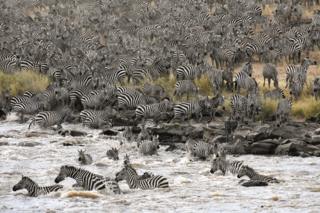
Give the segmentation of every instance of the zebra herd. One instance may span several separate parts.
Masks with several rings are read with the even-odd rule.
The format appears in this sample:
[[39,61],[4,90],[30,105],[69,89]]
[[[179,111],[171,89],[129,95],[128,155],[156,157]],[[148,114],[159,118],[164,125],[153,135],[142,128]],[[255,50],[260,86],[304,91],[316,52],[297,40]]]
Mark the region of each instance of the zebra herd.
[[[182,122],[193,119],[199,122],[215,120],[217,114],[226,114],[227,102],[230,102],[229,122],[244,123],[248,120],[255,121],[263,109],[262,98],[278,100],[275,116],[277,125],[281,126],[288,120],[294,101],[300,98],[308,83],[308,68],[317,64],[310,53],[320,47],[320,11],[313,10],[311,19],[304,17],[303,10],[319,4],[319,1],[284,0],[280,1],[268,0],[227,0],[211,1],[197,0],[121,1],[115,0],[65,1],[60,4],[56,1],[39,1],[35,2],[10,0],[1,2],[0,27],[0,70],[6,73],[15,73],[24,70],[33,70],[50,78],[50,84],[44,92],[28,91],[11,97],[11,90],[1,91],[0,104],[1,112],[14,112],[18,114],[20,122],[26,122],[26,116],[30,116],[29,130],[35,124],[43,128],[56,126],[60,132],[64,123],[80,123],[91,128],[107,129],[116,125],[119,119],[124,119],[124,123],[139,123],[143,125],[137,141],[139,153],[143,155],[156,155],[159,145],[159,138],[149,134],[146,128],[148,122],[162,123],[171,122]],[[73,166],[62,166],[55,182],[62,182],[67,176],[76,179],[77,185],[87,190],[107,190],[119,195],[121,191],[116,181],[125,180],[131,189],[169,188],[168,180],[164,177],[147,173],[139,175],[126,157],[122,170],[117,173],[115,179],[101,176]],[[228,171],[239,176],[247,175],[250,179],[267,182],[278,182],[274,179],[259,174],[249,167],[240,162],[228,162],[217,146],[201,141],[188,140],[185,147],[191,156],[206,159],[215,154],[211,167],[212,174],[219,169],[224,173]],[[29,178],[24,177],[12,190],[27,188],[31,197],[61,189],[60,185],[40,187]],[[253,68],[254,61],[264,64],[261,73],[269,88],[272,80],[274,89],[266,92],[262,96],[256,76],[258,71]],[[285,83],[285,87],[281,88],[277,68],[278,62],[287,62]],[[120,136],[129,141],[134,141],[132,126],[126,126]],[[84,165],[92,163],[92,157],[80,149],[79,154],[79,162]],[[313,80],[313,94],[318,101],[320,95],[320,76]],[[111,159],[119,160],[118,149],[109,149],[106,154]],[[211,91],[203,91],[199,82],[203,79],[208,79]],[[274,4],[271,14],[266,14],[266,4]],[[226,91],[233,91],[230,98],[224,96]],[[173,78],[175,84],[173,89],[168,85]],[[238,66],[241,70],[236,73]]]

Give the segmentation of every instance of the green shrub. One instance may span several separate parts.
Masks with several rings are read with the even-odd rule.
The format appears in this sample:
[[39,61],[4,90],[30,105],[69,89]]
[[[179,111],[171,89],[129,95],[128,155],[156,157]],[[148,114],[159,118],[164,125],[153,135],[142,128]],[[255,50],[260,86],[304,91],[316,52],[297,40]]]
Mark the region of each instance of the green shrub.
[[17,72],[13,74],[9,74],[2,72],[0,72],[0,94],[4,91],[9,90],[11,95],[16,95],[21,94],[26,91],[37,92],[45,90],[49,84],[49,78],[46,76],[33,71],[26,70],[26,71]]

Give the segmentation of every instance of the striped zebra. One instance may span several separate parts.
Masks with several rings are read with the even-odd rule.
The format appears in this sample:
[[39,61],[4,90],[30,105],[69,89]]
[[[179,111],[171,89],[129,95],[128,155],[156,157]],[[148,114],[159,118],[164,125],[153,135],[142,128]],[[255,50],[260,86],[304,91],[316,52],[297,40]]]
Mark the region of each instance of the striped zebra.
[[282,98],[285,98],[286,97],[283,89],[280,88],[276,88],[270,91],[265,92],[264,95],[264,99],[268,99],[267,98],[274,100],[278,100]]
[[288,99],[284,98],[283,98],[279,100],[277,107],[276,114],[276,118],[277,126],[281,126],[281,124],[287,121],[288,121],[289,116],[291,111],[292,105],[292,101]]
[[176,82],[175,87],[174,93],[173,95],[178,97],[180,98],[184,95],[186,94],[187,96],[187,100],[189,100],[189,96],[190,94],[195,96],[196,95],[198,94],[198,88],[192,80],[180,80]]
[[234,94],[231,98],[231,117],[233,120],[237,120],[243,122],[245,117],[247,114],[247,107],[248,103],[247,102],[247,98],[244,96],[238,94]]
[[157,188],[169,188],[169,183],[167,179],[165,177],[158,175],[147,177],[149,176],[142,178],[137,174],[136,170],[133,168],[131,164],[125,160],[124,163],[124,168],[120,171],[116,173],[116,179],[114,179],[118,182],[123,180],[127,180],[126,181],[130,189],[134,189],[139,188],[143,190],[147,190]]
[[250,77],[252,77],[252,74],[253,70],[251,62],[246,62],[242,68],[240,72],[244,72],[245,73]]
[[179,80],[192,80],[200,78],[200,77],[202,74],[202,70],[197,67],[189,65],[180,65],[176,70],[176,79]]
[[35,182],[30,178],[26,176],[22,176],[22,178],[18,183],[13,186],[13,191],[21,190],[22,189],[26,189],[28,192],[28,196],[35,197],[39,196],[40,195],[44,195],[48,194],[52,192],[55,192],[63,188],[63,186],[58,184],[54,185],[41,187]]
[[247,109],[246,113],[248,117],[254,121],[255,121],[256,116],[262,111],[262,106],[260,97],[259,93],[249,93],[247,96]]
[[126,70],[124,69],[118,68],[120,69],[112,70],[106,70],[104,73],[104,80],[108,83],[112,85],[114,85],[118,83],[123,84],[124,80],[127,75]]
[[290,92],[289,92],[292,97],[296,100],[299,98],[303,90],[304,84],[300,79],[296,80],[293,80],[290,86],[289,87]]
[[264,80],[263,85],[264,87],[265,85],[265,81],[267,78],[268,82],[268,87],[270,88],[271,79],[272,81],[273,79],[274,87],[276,87],[277,89],[278,85],[278,72],[276,68],[273,64],[267,63],[263,68],[263,72],[262,72]]
[[208,75],[211,85],[212,86],[214,95],[220,94],[221,92],[223,81],[223,74],[224,70],[214,69],[212,71],[208,73]]
[[15,54],[11,55],[12,54],[8,55],[2,55],[1,53],[0,58],[0,70],[6,72],[11,72],[15,71],[15,70],[17,67],[17,62],[18,58],[17,57]]
[[92,158],[90,154],[85,153],[85,150],[78,150],[78,160],[80,163],[80,164],[84,165],[88,165],[92,163]]
[[142,93],[135,91],[137,92],[131,92],[127,91],[119,94],[117,99],[118,101],[118,109],[135,109],[138,105],[142,105],[146,104],[146,98]]
[[76,184],[72,186],[77,187],[81,187],[85,190],[93,190],[102,191],[106,193],[110,193],[111,192],[115,194],[119,194],[122,192],[121,191],[117,182],[107,177],[104,177],[100,175],[95,174],[83,169],[72,166],[65,165],[60,167],[60,171],[58,175],[55,179],[55,183],[58,183],[62,181],[67,177],[68,177],[72,178],[76,180]]
[[174,112],[174,116],[173,120],[179,119],[183,119],[185,118],[189,119],[193,116],[191,115],[195,115],[196,118],[200,120],[203,116],[203,111],[210,108],[211,107],[211,103],[209,99],[207,98],[200,100],[196,100],[189,102],[184,102],[174,105],[174,109],[173,107]]
[[314,79],[313,84],[313,95],[317,101],[318,99],[319,101],[320,95],[320,76],[318,76]]
[[20,100],[12,99],[10,103],[13,112],[17,112],[18,113],[20,118],[20,122],[24,122],[24,116],[25,114],[30,115],[32,115],[44,109],[44,103],[40,102],[30,98],[25,97],[23,98],[18,99]]
[[34,70],[41,73],[46,74],[49,70],[49,66],[47,64],[43,63],[41,63],[33,61],[26,59],[22,60],[19,60],[18,65],[21,71],[22,70]]
[[275,178],[268,176],[262,175],[258,173],[252,168],[246,165],[243,165],[238,173],[237,177],[240,178],[244,176],[247,176],[251,179],[249,180],[260,181],[270,183],[280,183],[278,182],[280,181]]
[[218,153],[214,155],[211,162],[211,166],[210,173],[213,174],[217,171],[219,170],[222,171],[223,175],[227,174],[225,173],[228,172],[229,172],[234,175],[238,175],[244,165],[245,166],[242,161],[230,161],[226,159],[226,155],[222,153]]
[[172,110],[173,106],[173,104],[167,99],[165,99],[159,103],[152,104],[148,105],[139,105],[136,109],[135,111],[136,119],[142,118],[146,119],[147,118],[154,118],[158,117],[163,113],[165,113]]
[[152,139],[152,141],[146,140],[144,140],[139,143],[138,142],[139,153],[143,155],[152,155],[157,154],[157,151],[159,147],[159,141],[158,136],[153,136]]
[[88,126],[91,128],[99,128],[108,127],[112,126],[112,123],[110,121],[110,117],[112,117],[115,112],[111,109],[110,110],[110,111],[107,109],[103,110],[84,110],[80,112],[80,118],[83,125]]
[[255,94],[258,90],[258,85],[255,79],[251,77],[245,72],[240,72],[236,74],[234,81],[234,86],[238,93],[240,93],[241,88],[245,89],[248,93],[251,92],[255,92]]
[[301,64],[300,66],[292,65],[288,65],[286,68],[286,88],[292,84],[295,77],[296,79],[298,78],[301,82],[306,83],[307,77],[307,72],[310,65],[315,65],[317,61],[313,61],[307,58],[305,58]]
[[197,157],[198,158],[202,160],[205,160],[212,155],[218,150],[217,144],[212,144],[201,141],[197,141],[192,139],[188,139],[186,143],[186,149],[189,156]]
[[66,121],[66,119],[70,116],[71,112],[71,110],[67,108],[66,109],[62,109],[57,111],[45,111],[39,112],[36,116],[32,118],[32,120],[29,125],[28,130],[34,124],[36,124],[40,126],[42,128],[47,128],[52,126],[57,125],[58,129],[60,129],[62,128],[61,124]]
[[107,89],[103,89],[101,90],[96,90],[92,91],[88,94],[84,94],[81,98],[81,104],[83,105],[84,109],[90,109],[101,110],[105,105],[107,101],[108,100],[110,99],[114,92]]
[[164,88],[160,85],[153,85],[149,83],[145,83],[142,90],[144,94],[148,96],[157,98],[159,100],[165,97],[166,93]]

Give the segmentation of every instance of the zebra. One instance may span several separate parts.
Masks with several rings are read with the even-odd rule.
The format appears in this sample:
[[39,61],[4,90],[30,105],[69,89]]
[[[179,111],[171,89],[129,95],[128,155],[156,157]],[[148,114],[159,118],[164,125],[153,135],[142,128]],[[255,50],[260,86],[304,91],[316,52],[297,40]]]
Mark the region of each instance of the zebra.
[[223,80],[223,72],[225,71],[217,69],[214,69],[210,72],[209,72],[208,76],[212,87],[214,92],[214,95],[219,94],[221,93],[221,89],[223,82],[224,78]]
[[268,63],[264,66],[263,71],[263,75],[264,81],[263,86],[265,86],[265,81],[267,78],[268,82],[268,87],[270,88],[271,79],[272,81],[273,79],[274,87],[276,87],[277,89],[278,85],[278,72],[276,68],[273,64]]
[[212,144],[201,141],[197,141],[192,139],[188,139],[186,143],[186,149],[189,156],[193,156],[198,158],[201,160],[205,160],[210,156],[214,154],[217,150],[218,149],[217,144]]
[[248,92],[257,92],[258,88],[258,85],[255,79],[251,77],[245,72],[240,72],[236,74],[234,82],[235,89],[236,89],[238,93],[240,93],[240,89],[243,88]]
[[78,150],[78,156],[79,154],[78,161],[81,163],[79,164],[88,165],[92,163],[92,158],[90,154],[85,153],[85,150]]
[[0,70],[4,71],[5,72],[10,72],[15,71],[17,64],[17,57],[14,53],[13,55],[3,56],[0,55]]
[[159,100],[164,97],[165,97],[165,90],[162,86],[158,85],[152,85],[149,83],[145,83],[142,90],[144,94],[148,96],[157,98]]
[[190,94],[195,95],[197,95],[199,90],[198,88],[192,80],[181,80],[176,82],[175,87],[174,93],[173,95],[181,98],[184,94],[187,94],[187,100],[189,100],[189,96]]
[[258,174],[254,169],[246,165],[243,165],[238,173],[237,177],[240,178],[244,176],[248,176],[250,179],[251,180],[260,181],[270,183],[280,183],[278,182],[280,181],[275,178],[268,176]]
[[118,109],[135,109],[138,105],[142,105],[146,104],[146,98],[142,93],[138,92],[133,93],[131,92],[123,92],[118,95]]
[[111,192],[115,194],[119,194],[122,192],[121,191],[117,182],[107,177],[103,177],[103,176],[92,173],[89,171],[79,168],[72,166],[65,165],[60,167],[60,171],[58,175],[55,179],[55,183],[58,183],[62,181],[67,177],[68,177],[72,178],[76,180],[76,184],[73,185],[73,187],[81,187],[86,190],[94,190],[107,192]]
[[251,62],[246,62],[248,63],[245,63],[240,72],[244,72],[245,73],[249,76],[252,77],[252,74],[253,70]]
[[163,113],[165,113],[172,110],[173,106],[169,99],[165,99],[159,103],[157,103],[149,105],[139,105],[136,109],[135,111],[136,119],[143,117],[144,118],[153,118],[158,117]]
[[174,116],[173,120],[180,119],[184,118],[185,117],[190,119],[192,115],[195,115],[197,119],[199,119],[200,120],[203,116],[203,111],[210,108],[211,107],[211,103],[207,96],[205,99],[190,101],[192,102],[184,102],[174,105],[174,109],[173,107],[174,112]]
[[233,120],[237,120],[243,122],[245,115],[246,117],[247,111],[248,102],[246,97],[241,95],[235,94],[231,97],[231,108],[232,112],[231,113],[231,117]]
[[286,98],[285,94],[283,89],[280,88],[276,88],[270,91],[265,92],[264,95],[264,99],[270,98],[268,99],[278,100],[282,98]]
[[115,111],[111,109],[110,110],[106,109],[101,111],[95,110],[84,110],[80,112],[80,118],[83,125],[88,126],[92,128],[110,127],[112,124],[109,119],[110,117],[114,115]]
[[18,63],[18,65],[21,71],[22,70],[34,70],[41,73],[46,74],[48,72],[49,68],[49,66],[47,64],[43,63],[36,62],[26,59],[22,60],[21,59]]
[[314,79],[313,84],[313,95],[317,101],[318,99],[319,101],[320,95],[320,76],[318,76]]
[[281,98],[278,103],[276,112],[276,116],[277,126],[281,126],[280,125],[288,120],[291,111],[292,105],[292,101],[288,99],[284,98]]
[[249,93],[247,96],[247,109],[246,113],[248,117],[254,121],[255,121],[255,116],[259,114],[260,113],[262,109],[260,97],[259,93]]
[[117,148],[112,148],[106,152],[106,154],[109,159],[118,160],[119,160],[119,152]]
[[152,141],[147,140],[141,141],[143,142],[138,143],[139,153],[143,155],[152,155],[157,154],[157,150],[159,147],[159,136],[153,136],[152,139]]
[[60,129],[62,128],[61,124],[70,116],[71,110],[67,108],[66,109],[62,109],[57,111],[43,111],[38,113],[32,120],[29,125],[28,129],[30,129],[32,125],[32,124],[36,124],[40,126],[42,128],[47,128],[51,126],[57,125],[59,130]]
[[92,91],[88,94],[83,95],[80,100],[81,100],[81,104],[83,105],[84,109],[93,109],[98,110],[103,108],[107,100],[110,99],[114,92],[106,89],[102,89],[104,90],[98,90]]
[[20,122],[24,122],[24,115],[27,114],[31,115],[37,113],[42,110],[44,109],[44,103],[42,102],[40,102],[30,98],[25,97],[23,98],[18,100],[16,99],[12,99],[10,103],[12,108],[12,111],[18,113],[20,118]]
[[35,182],[30,178],[26,176],[22,176],[21,180],[16,184],[13,187],[13,191],[15,191],[23,189],[27,189],[28,193],[28,196],[35,197],[39,196],[40,195],[44,195],[48,194],[52,192],[55,192],[63,188],[63,186],[58,184],[54,185],[41,187]]
[[200,70],[199,67],[192,66],[190,65],[180,65],[176,70],[176,79],[179,80],[193,80],[200,77],[202,74],[201,68]]
[[289,92],[292,97],[296,100],[299,98],[303,90],[304,83],[300,80],[299,79],[297,80],[293,80],[291,85],[289,87],[290,92]]
[[114,179],[118,182],[123,180],[127,180],[126,181],[130,189],[134,189],[139,188],[143,190],[145,190],[157,188],[169,188],[169,184],[168,179],[164,177],[159,175],[149,176],[151,177],[145,176],[147,177],[142,178],[138,175],[136,171],[129,162],[125,160],[124,163],[124,168],[120,171],[116,173],[116,178]]
[[219,153],[219,152],[215,154],[214,155],[211,162],[211,166],[210,173],[213,174],[217,171],[219,170],[221,171],[224,176],[228,170],[231,174],[236,175],[240,172],[243,166],[244,166],[243,161],[230,161],[226,159],[226,155],[223,153]]
[[[315,65],[317,61],[313,61],[307,58],[305,58],[300,66],[292,65],[288,65],[286,68],[286,84],[285,88],[286,88],[292,84],[295,77],[296,78],[300,78],[298,79],[302,81],[300,82],[306,83],[307,77],[307,72],[310,65]],[[298,75],[298,77],[295,76]]]

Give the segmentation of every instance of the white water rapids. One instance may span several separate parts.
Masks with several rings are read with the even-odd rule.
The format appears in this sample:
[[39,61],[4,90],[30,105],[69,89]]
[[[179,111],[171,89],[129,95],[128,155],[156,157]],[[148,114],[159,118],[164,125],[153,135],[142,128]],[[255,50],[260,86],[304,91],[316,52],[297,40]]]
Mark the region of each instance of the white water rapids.
[[[63,125],[67,129],[84,130],[90,134],[85,137],[74,138],[60,136],[49,130],[41,130],[37,126],[28,131],[27,124],[20,124],[9,119],[0,123],[0,212],[138,212],[279,212],[320,212],[320,158],[312,157],[307,158],[293,157],[270,157],[249,155],[229,158],[243,161],[263,174],[270,175],[284,181],[279,184],[271,184],[266,187],[258,187],[246,188],[238,184],[239,179],[229,174],[223,176],[219,173],[213,175],[209,173],[210,167],[210,161],[201,161],[189,162],[184,151],[165,152],[165,146],[161,147],[157,156],[147,157],[139,155],[134,143],[121,146],[118,140],[107,139],[99,134],[100,131],[87,129],[79,125]],[[104,195],[95,199],[75,197],[71,198],[64,195],[72,189],[73,180],[68,179],[60,183],[65,186],[62,192],[34,198],[25,196],[26,190],[13,192],[12,188],[20,179],[22,174],[31,178],[40,185],[52,185],[60,167],[67,164],[76,166],[80,166],[77,161],[78,149],[84,149],[93,156],[94,164],[81,167],[93,172],[106,176],[114,177],[116,172],[122,168],[123,156],[127,153],[138,172],[150,171],[168,178],[170,185],[170,191],[159,190],[130,190],[124,181],[119,184],[124,193],[120,195]],[[106,151],[112,147],[120,147],[120,161],[109,160],[106,156]],[[62,146],[65,141],[77,145],[71,146]]]

